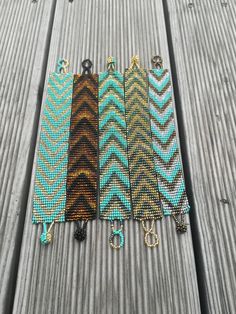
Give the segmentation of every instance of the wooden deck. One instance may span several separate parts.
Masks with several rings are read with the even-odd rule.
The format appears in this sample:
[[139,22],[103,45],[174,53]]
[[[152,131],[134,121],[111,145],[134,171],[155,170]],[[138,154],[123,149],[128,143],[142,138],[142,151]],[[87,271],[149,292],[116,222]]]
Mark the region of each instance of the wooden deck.
[[[0,183],[0,313],[31,314],[53,313],[120,314],[210,314],[231,314],[236,312],[236,202],[235,198],[236,170],[236,106],[236,59],[235,48],[236,36],[235,27],[236,5],[232,0],[103,0],[39,0],[0,1]],[[37,147],[38,129],[41,105],[45,99],[48,73],[55,70],[56,61],[60,56],[70,59],[71,71],[80,72],[82,59],[89,58],[94,61],[94,71],[104,71],[107,55],[114,55],[118,62],[118,69],[122,70],[129,65],[130,57],[137,53],[144,67],[151,68],[150,59],[156,53],[163,57],[165,67],[171,68],[174,88],[176,109],[188,194],[191,203],[190,226],[187,234],[179,236],[175,233],[174,223],[169,217],[156,224],[161,238],[160,248],[152,250],[144,247],[142,234],[138,223],[131,221],[125,224],[126,236],[126,247],[118,252],[113,252],[107,244],[109,225],[98,220],[88,225],[88,240],[80,245],[72,237],[74,224],[55,224],[53,244],[45,248],[40,245],[41,226],[33,226],[31,222],[34,157]]]

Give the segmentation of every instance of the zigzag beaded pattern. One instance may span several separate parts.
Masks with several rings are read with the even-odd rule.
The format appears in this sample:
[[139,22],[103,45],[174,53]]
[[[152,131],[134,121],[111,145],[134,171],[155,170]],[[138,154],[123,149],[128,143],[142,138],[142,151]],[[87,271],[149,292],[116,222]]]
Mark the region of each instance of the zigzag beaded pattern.
[[127,69],[125,72],[125,95],[126,115],[127,131],[129,168],[131,187],[131,195],[134,218],[139,220],[154,219],[158,219],[162,217],[162,213],[160,209],[159,193],[157,187],[157,179],[155,171],[152,144],[150,124],[150,117],[148,99],[148,83],[146,70],[141,69]]
[[33,202],[33,215],[32,219],[33,223],[42,223],[61,222],[65,221],[66,187],[66,182],[68,155],[68,143],[70,122],[73,81],[73,74],[61,74],[53,73],[49,75],[48,94],[43,111],[39,147],[37,159],[36,173]]
[[181,160],[176,135],[174,116],[172,101],[172,92],[170,74],[167,69],[154,69],[149,72],[149,95],[151,118],[151,128],[152,132],[155,167],[158,179],[158,184],[163,210],[165,215],[185,213],[190,209],[186,193]]
[[130,185],[128,167],[126,128],[123,84],[124,82],[123,75],[116,71],[111,72],[104,72],[99,75],[99,156],[100,178],[100,219],[116,220],[115,219],[121,220],[130,218],[131,214],[130,191]]
[[67,188],[66,221],[71,221],[93,219],[96,217],[97,204],[98,156],[98,77],[96,74],[83,74],[74,76],[73,95],[69,144],[69,158],[68,165]]

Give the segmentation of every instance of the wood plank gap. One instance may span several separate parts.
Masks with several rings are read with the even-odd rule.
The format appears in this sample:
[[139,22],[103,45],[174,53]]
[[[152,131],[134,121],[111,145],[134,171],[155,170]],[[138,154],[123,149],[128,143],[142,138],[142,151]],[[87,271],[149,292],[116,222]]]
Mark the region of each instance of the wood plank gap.
[[27,168],[25,178],[25,180],[22,191],[22,196],[21,207],[19,211],[19,220],[17,230],[16,245],[16,249],[13,254],[13,258],[14,262],[11,272],[11,282],[8,289],[10,291],[5,291],[8,298],[7,303],[6,301],[7,307],[4,313],[8,314],[12,313],[13,308],[17,277],[22,239],[23,235],[25,217],[30,187],[34,156],[34,151],[35,151],[37,135],[39,123],[40,112],[44,89],[48,59],[54,19],[55,13],[56,4],[57,0],[54,0],[50,14],[49,28],[48,29],[46,43],[45,48],[46,46],[45,52],[43,58],[43,66],[41,72],[38,92],[37,96],[36,109],[36,113],[34,121],[34,127],[32,132],[32,136],[29,148],[29,157],[27,163]]
[[192,235],[194,254],[196,267],[198,288],[199,292],[200,304],[202,314],[203,313],[207,313],[207,308],[206,291],[204,283],[204,279],[202,275],[203,267],[203,260],[202,253],[200,247],[199,231],[196,224],[195,207],[193,199],[193,192],[192,185],[190,177],[190,170],[185,137],[185,131],[183,115],[183,109],[181,103],[181,98],[179,90],[177,73],[176,68],[176,64],[173,46],[172,34],[171,30],[169,10],[167,1],[162,0],[165,19],[167,37],[167,41],[169,50],[170,64],[172,76],[174,99],[175,97],[175,105],[178,129],[181,150],[183,166],[184,173],[187,193],[191,209],[189,214],[190,218],[190,227]]

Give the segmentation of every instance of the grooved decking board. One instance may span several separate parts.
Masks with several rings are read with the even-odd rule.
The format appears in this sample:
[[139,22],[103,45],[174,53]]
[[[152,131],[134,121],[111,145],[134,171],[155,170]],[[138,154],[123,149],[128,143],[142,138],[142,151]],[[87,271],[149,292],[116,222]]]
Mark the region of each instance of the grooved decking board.
[[0,240],[0,313],[6,313],[10,311],[14,296],[14,291],[21,239],[30,181],[34,145],[36,134],[39,111],[41,103],[40,99],[44,82],[44,67],[47,44],[47,38],[53,13],[54,1],[41,1],[36,5],[27,0],[15,1],[6,1],[0,0],[0,62],[1,66],[0,87]]
[[[32,196],[34,175],[33,174],[24,230],[13,313],[99,313],[157,314],[200,313],[200,309],[191,235],[191,230],[186,234],[179,237],[176,233],[174,222],[168,218],[156,223],[161,240],[159,248],[151,250],[146,248],[143,243],[143,233],[138,222],[130,221],[125,223],[125,232],[126,240],[125,247],[119,251],[114,251],[109,247],[108,238],[110,231],[109,224],[105,221],[94,221],[88,223],[88,233],[86,242],[79,244],[73,237],[74,223],[56,224],[54,228],[54,243],[46,248],[40,245],[39,238],[42,230],[41,226],[35,227],[31,223]],[[106,56],[113,55],[118,59],[118,70],[123,71],[129,64],[132,54],[140,54],[141,64],[149,68],[151,55],[161,53],[165,61],[165,65],[169,67],[169,61],[162,4],[160,0],[149,0],[148,5],[146,0],[99,0],[75,1],[57,0],[48,65],[48,72],[54,70],[57,58],[62,56],[68,58],[71,64],[71,70],[75,72],[81,69],[81,61],[85,58],[91,58],[95,66],[93,71],[105,71]]]
[[[236,240],[236,203],[235,199],[236,173],[236,152],[235,147],[236,131],[235,127],[236,117],[236,84],[235,73],[236,67],[235,44],[236,40],[235,27],[236,5],[234,1],[192,1],[195,5],[188,7],[188,1],[168,0],[173,47],[182,108],[182,113],[187,152],[195,213],[193,217],[195,232],[194,240],[198,249],[197,253],[201,287],[200,291],[202,298],[204,313],[221,314],[234,313],[236,308],[236,274],[235,270],[236,260],[235,244]],[[225,6],[220,3],[226,2],[229,4]]]

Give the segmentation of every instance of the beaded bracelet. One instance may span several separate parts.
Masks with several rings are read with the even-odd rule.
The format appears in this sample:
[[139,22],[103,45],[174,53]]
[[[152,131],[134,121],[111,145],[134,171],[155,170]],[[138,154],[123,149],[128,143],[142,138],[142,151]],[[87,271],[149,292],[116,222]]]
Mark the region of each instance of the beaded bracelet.
[[[107,64],[108,71],[99,74],[99,157],[100,179],[100,219],[106,219],[110,221],[112,230],[110,238],[110,244],[113,248],[117,249],[124,246],[123,223],[123,219],[129,219],[131,215],[130,190],[130,186],[128,166],[126,130],[125,112],[124,99],[124,91],[123,86],[124,82],[123,75],[115,70],[115,59],[109,56]],[[114,221],[120,222],[120,229],[116,230],[114,227]],[[114,244],[115,236],[119,237],[119,245]]]
[[[172,215],[176,223],[176,228],[178,232],[184,232],[188,229],[184,221],[184,214],[188,212],[190,208],[187,197],[179,148],[176,136],[176,132],[172,99],[172,90],[169,70],[163,69],[161,57],[155,56],[152,60],[153,65],[155,68],[149,71],[149,96],[151,119],[151,126],[152,134],[155,165],[158,181],[158,186],[164,215]],[[181,214],[181,221],[176,217]]]
[[[155,170],[152,143],[150,123],[150,116],[148,98],[148,83],[147,74],[144,69],[139,68],[139,60],[137,56],[132,58],[130,68],[125,70],[125,95],[126,117],[127,128],[128,150],[129,167],[131,187],[131,195],[134,219],[141,220],[145,235],[145,242],[147,246],[152,247],[158,246],[159,240],[157,234],[153,231],[154,223],[154,219],[158,219],[162,218],[162,213],[160,208],[160,204],[157,181]],[[145,220],[152,220],[151,226],[149,229],[145,224]],[[153,237],[153,242],[148,241],[148,237],[152,235]]]
[[[49,77],[47,98],[43,110],[38,154],[37,159],[35,182],[33,201],[33,214],[32,219],[33,223],[43,223],[43,232],[40,238],[42,244],[47,244],[51,242],[52,237],[50,231],[55,222],[65,222],[66,188],[67,163],[68,159],[68,143],[70,122],[72,97],[73,79],[72,73],[66,73],[69,62],[63,59],[58,62],[58,73],[51,73]],[[47,223],[51,224],[47,231]]]
[[[97,205],[98,155],[98,74],[91,74],[91,70],[92,62],[87,59],[82,62],[83,71],[82,75],[74,75],[73,93],[69,142],[68,175],[67,173],[66,208],[66,221],[75,221],[78,227],[74,234],[75,239],[81,241],[86,238],[86,228],[88,220],[96,218]],[[80,223],[84,219],[84,225]]]

